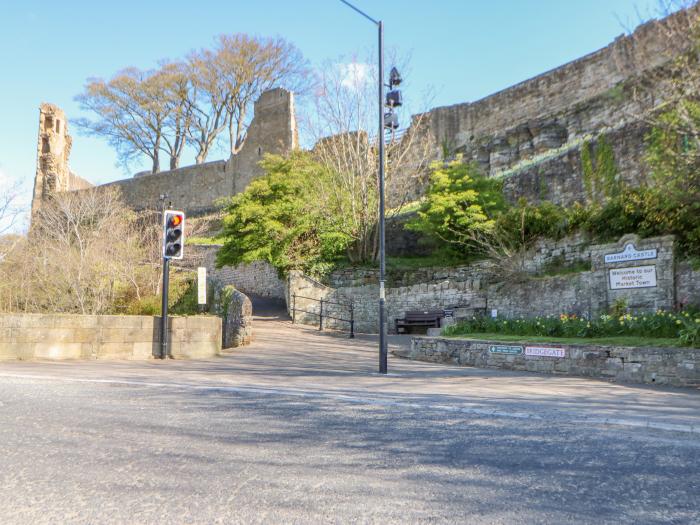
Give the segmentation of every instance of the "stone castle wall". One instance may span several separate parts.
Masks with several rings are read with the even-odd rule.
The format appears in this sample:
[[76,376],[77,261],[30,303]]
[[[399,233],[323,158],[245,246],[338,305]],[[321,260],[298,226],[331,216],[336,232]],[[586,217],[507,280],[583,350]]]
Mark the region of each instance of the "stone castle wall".
[[[431,129],[439,145],[443,144],[454,149],[467,149],[485,137],[497,137],[507,130],[517,131],[524,153],[542,151],[560,146],[569,137],[595,131],[612,118],[618,121],[622,115],[615,107],[630,103],[614,91],[625,81],[667,63],[687,44],[680,34],[689,27],[689,14],[683,11],[658,21],[649,22],[638,27],[631,35],[619,37],[607,47],[475,102],[437,108],[429,112]],[[489,152],[492,171],[518,159],[505,159],[495,143]],[[569,115],[569,122],[547,119],[553,115]],[[514,132],[507,142],[512,143],[516,137]]]
[[160,199],[162,195],[168,195],[166,201],[171,203],[172,208],[183,210],[190,214],[199,214],[214,211],[216,199],[233,193],[233,179],[230,173],[226,172],[226,161],[220,160],[197,165],[184,167],[179,169],[150,174],[105,184],[100,188],[119,188],[124,202],[130,207],[136,210],[160,209],[162,205]]
[[[291,92],[279,88],[264,92],[254,104],[254,116],[248,128],[246,141],[239,152],[228,159],[209,162],[151,174],[140,173],[132,178],[117,181],[97,187],[98,191],[102,188],[119,188],[126,204],[136,210],[161,209],[161,195],[168,195],[164,202],[171,203],[173,208],[184,210],[189,215],[200,215],[215,211],[218,200],[243,191],[253,178],[262,174],[258,164],[266,153],[284,154],[297,147],[298,140],[294,110],[294,98]],[[93,186],[68,171],[67,165],[70,148],[70,137],[66,134],[64,125],[62,134],[51,132],[51,159],[57,157],[61,183],[51,184],[45,173],[52,173],[42,155],[42,147],[46,148],[44,124],[46,111],[60,112],[60,119],[65,123],[65,116],[61,110],[51,105],[43,105],[41,114],[38,165],[33,204],[33,209],[39,207],[43,198],[55,192],[79,190]]]
[[643,24],[630,35],[620,37],[607,47],[478,101],[433,109],[427,114],[438,157],[460,154],[468,161],[475,161],[486,175],[505,177],[505,192],[511,202],[523,197],[532,201],[548,200],[563,205],[586,200],[579,154],[583,141],[596,141],[601,134],[607,134],[612,144],[621,179],[632,187],[648,180],[644,158],[645,136],[648,130],[642,122],[644,114],[663,100],[666,90],[663,79],[669,75],[660,74],[679,53],[687,49],[690,22],[700,9],[696,7],[690,12],[682,11],[664,19]]

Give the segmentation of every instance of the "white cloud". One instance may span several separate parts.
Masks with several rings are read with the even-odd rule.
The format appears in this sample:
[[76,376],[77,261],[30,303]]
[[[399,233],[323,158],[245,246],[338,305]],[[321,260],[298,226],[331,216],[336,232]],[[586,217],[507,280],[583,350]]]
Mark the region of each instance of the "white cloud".
[[353,62],[351,63],[344,63],[338,64],[338,67],[341,80],[341,85],[346,88],[355,91],[361,91],[371,79],[371,66],[366,63]]

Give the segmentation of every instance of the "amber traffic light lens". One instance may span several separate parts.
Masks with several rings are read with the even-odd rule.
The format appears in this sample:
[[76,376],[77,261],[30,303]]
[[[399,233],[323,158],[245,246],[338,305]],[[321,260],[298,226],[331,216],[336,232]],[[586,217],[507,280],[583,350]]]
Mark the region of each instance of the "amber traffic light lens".
[[178,215],[173,215],[172,217],[171,215],[169,222],[169,226],[172,227],[178,226],[181,224],[182,220],[182,216]]

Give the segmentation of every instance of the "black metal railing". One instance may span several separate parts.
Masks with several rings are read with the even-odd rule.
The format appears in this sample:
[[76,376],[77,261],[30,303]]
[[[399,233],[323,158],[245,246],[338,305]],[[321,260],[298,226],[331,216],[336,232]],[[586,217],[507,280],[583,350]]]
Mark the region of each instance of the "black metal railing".
[[[354,306],[352,302],[348,303],[308,297],[295,294],[292,294],[292,301],[291,310],[293,323],[296,323],[296,313],[303,313],[318,317],[318,328],[321,332],[324,327],[324,319],[329,319],[349,324],[349,338],[354,338],[354,326],[355,322],[354,317]],[[317,311],[297,308],[297,299],[309,300],[320,304]],[[344,314],[342,310],[344,308],[348,318],[338,317]]]

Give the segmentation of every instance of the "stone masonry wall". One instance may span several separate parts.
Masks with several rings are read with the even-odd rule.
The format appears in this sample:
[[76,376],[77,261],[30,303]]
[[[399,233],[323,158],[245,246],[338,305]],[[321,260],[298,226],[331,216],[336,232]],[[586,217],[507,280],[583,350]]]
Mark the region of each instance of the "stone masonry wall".
[[[220,160],[152,174],[139,173],[132,178],[117,181],[97,187],[98,191],[102,188],[118,187],[126,204],[136,210],[161,209],[160,195],[168,195],[166,202],[171,202],[173,208],[183,210],[189,215],[202,215],[216,210],[216,200],[242,192],[252,180],[262,173],[258,164],[266,153],[285,154],[298,147],[293,93],[276,87],[263,93],[255,103],[253,118],[248,128],[246,141],[240,151],[226,160]],[[53,149],[43,155],[47,159],[57,159],[56,165],[67,173],[67,157],[70,147],[70,137],[65,134],[65,123],[62,133],[52,132],[50,141],[44,141],[44,125],[46,107],[58,112],[64,123],[65,119],[62,111],[50,105],[43,105],[40,124],[39,161],[36,178],[33,209],[40,205],[44,197],[55,192],[81,190],[90,184],[74,175],[58,178],[73,183],[62,186],[50,183],[54,179],[44,174],[56,172],[41,158],[43,147]]]
[[[523,197],[530,203],[549,201],[566,207],[576,202],[586,202],[588,198],[585,189],[582,172],[581,149],[583,142],[579,141],[573,146],[551,156],[512,171],[504,175],[504,193],[507,200],[513,203]],[[604,134],[606,141],[611,145],[618,173],[618,180],[631,187],[636,187],[649,181],[649,170],[643,160],[645,152],[645,137],[650,129],[645,123],[634,122]],[[588,142],[594,159],[600,135]]]
[[[475,102],[437,108],[430,111],[430,126],[437,142],[456,150],[470,147],[481,137],[489,137],[523,125],[523,145],[530,144],[536,150],[551,149],[572,133],[555,120],[547,120],[548,116],[572,110],[582,103],[606,94],[628,79],[665,64],[687,44],[682,34],[689,22],[689,15],[684,11],[664,19],[640,25],[630,36],[622,36],[606,47],[569,63]],[[576,125],[578,134],[600,128],[601,120],[598,115],[608,113],[607,107],[617,102],[616,97],[608,96],[607,101],[585,118],[578,117]],[[490,151],[492,170],[507,165],[497,147]],[[674,31],[680,34],[680,39],[668,36]]]
[[[1,314],[0,319],[0,360],[25,359],[47,359],[52,360],[75,359],[149,359],[160,354],[160,318],[147,316],[79,315],[56,314]],[[202,316],[170,317],[169,322],[169,349],[171,357],[189,359],[207,358],[217,355],[221,348],[221,321],[218,317]]]
[[694,269],[689,261],[684,261],[677,264],[676,271],[676,300],[679,305],[684,306],[692,306],[700,309],[700,269]]
[[[492,265],[486,262],[459,268],[430,268],[409,272],[404,276],[408,280],[417,278],[429,281],[405,286],[387,287],[386,294],[389,330],[393,330],[395,319],[403,317],[408,310],[455,309],[455,319],[494,312],[499,317],[557,316],[563,313],[574,313],[581,316],[591,317],[606,312],[616,301],[623,301],[633,311],[672,310],[676,305],[678,291],[692,303],[698,298],[698,275],[687,264],[683,265],[677,285],[676,279],[674,238],[670,236],[642,239],[635,235],[626,235],[615,243],[592,245],[581,235],[557,241],[540,240],[524,260],[525,274],[499,281]],[[360,269],[337,272],[330,278],[335,287],[326,286],[297,273],[289,278],[289,294],[305,295],[316,299],[300,309],[311,309],[313,313],[308,319],[301,315],[299,322],[318,323],[318,310],[313,310],[320,299],[353,304],[357,331],[376,332],[378,312],[378,280],[375,272]],[[560,275],[540,276],[554,260],[562,266],[583,263],[591,270]],[[612,282],[622,273],[626,275],[622,288]],[[636,250],[645,256],[637,259],[626,257]],[[606,256],[617,254],[625,256],[606,263]],[[637,272],[648,281],[637,283]]]
[[117,181],[100,186],[100,188],[116,187],[120,189],[123,200],[130,207],[136,210],[153,209],[158,209],[162,206],[160,196],[166,194],[173,209],[183,210],[189,214],[201,214],[215,210],[214,200],[232,194],[234,185],[233,174],[226,171],[226,161],[220,160],[197,165],[189,166],[174,170],[145,175]]
[[564,375],[604,378],[624,382],[692,387],[700,385],[700,349],[680,348],[642,348],[592,345],[534,345],[530,347],[552,349],[557,357],[530,355],[526,346],[512,343],[446,338],[417,337],[412,339],[411,350],[398,352],[399,356],[422,361],[488,368],[494,368]]
[[[331,303],[352,304],[354,309],[355,331],[366,333],[376,333],[378,329],[378,288],[377,284],[354,287],[331,288],[305,276],[299,272],[291,272],[288,282],[288,306],[291,310],[294,301],[297,309],[313,313],[301,313],[296,315],[296,323],[317,324],[321,298],[326,302],[324,313],[347,319],[348,309]],[[394,331],[395,319],[402,318],[405,312],[411,310],[431,310],[455,307],[483,309],[486,303],[486,298],[479,279],[470,279],[462,281],[446,281],[438,283],[424,283],[411,286],[386,289],[386,304],[388,328],[390,332]],[[330,320],[325,326],[331,328],[347,329],[347,323]]]
[[[511,282],[491,283],[487,291],[487,310],[497,310],[498,316],[508,317],[557,316],[562,313],[573,313],[590,317],[606,312],[616,301],[624,301],[631,310],[652,312],[658,309],[671,310],[676,306],[676,291],[674,261],[674,238],[670,236],[641,239],[635,235],[626,235],[616,243],[588,246],[582,241],[569,254],[579,260],[590,260],[592,270],[566,275],[528,278]],[[635,288],[613,289],[611,282],[611,271],[653,267],[656,285]],[[657,250],[657,255],[653,258],[605,263],[605,255],[623,252],[628,245],[632,245],[638,250]],[[532,262],[541,265],[555,254],[565,253],[558,250],[548,252],[545,243],[538,254],[548,256]]]
[[241,264],[234,266],[225,266],[219,269],[215,266],[216,255],[221,245],[187,245],[185,249],[185,258],[184,265],[191,269],[195,269],[199,266],[207,267],[207,276],[221,285],[232,285],[245,294],[284,299],[285,295],[285,283],[279,276],[277,270],[265,261],[258,261],[248,264]]

